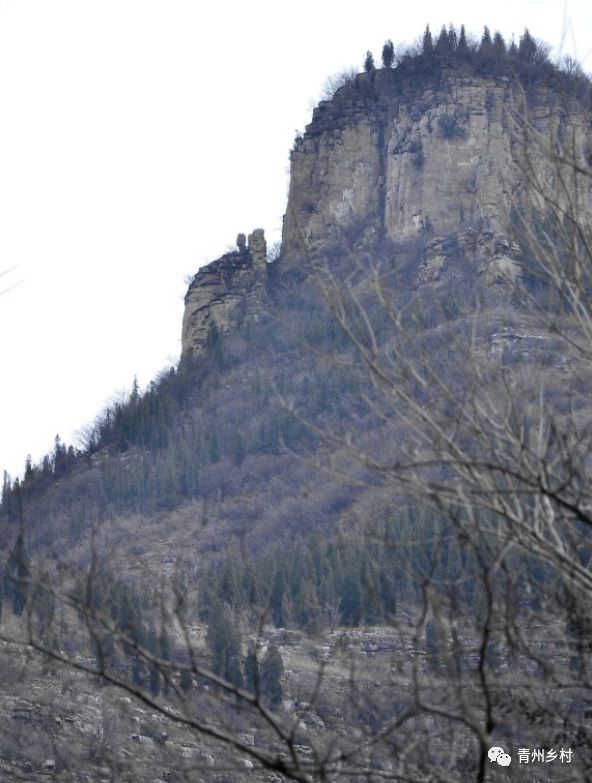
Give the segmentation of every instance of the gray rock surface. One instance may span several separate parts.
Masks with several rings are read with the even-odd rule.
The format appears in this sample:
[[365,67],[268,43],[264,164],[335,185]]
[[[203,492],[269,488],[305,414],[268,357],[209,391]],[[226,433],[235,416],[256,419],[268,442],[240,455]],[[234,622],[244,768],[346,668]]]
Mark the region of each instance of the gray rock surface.
[[[564,99],[545,86],[534,87],[527,100],[521,87],[506,76],[484,77],[468,70],[450,69],[435,77],[413,80],[387,70],[359,76],[337,93],[332,101],[319,104],[304,135],[298,139],[292,153],[290,187],[283,234],[282,265],[301,264],[303,256],[355,229],[370,240],[379,233],[397,241],[423,232],[442,237],[462,228],[508,236],[511,208],[519,201],[522,140],[525,120],[531,135],[548,148],[568,138],[579,154],[586,155],[588,119],[577,102]],[[551,176],[541,155],[532,156],[536,174],[548,180]]]
[[228,332],[238,317],[247,315],[257,319],[263,310],[264,295],[267,272],[267,250],[263,229],[256,229],[248,236],[248,244],[243,243],[244,235],[239,234],[237,238],[237,250],[227,253],[198,271],[186,294],[182,333],[182,355],[201,355],[206,348],[208,331],[213,323],[222,334]]

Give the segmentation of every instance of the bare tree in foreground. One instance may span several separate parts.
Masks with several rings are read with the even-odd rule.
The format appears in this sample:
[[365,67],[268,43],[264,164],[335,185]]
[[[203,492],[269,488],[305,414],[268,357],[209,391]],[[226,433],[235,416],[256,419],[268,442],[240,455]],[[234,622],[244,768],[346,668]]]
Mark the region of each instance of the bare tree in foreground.
[[[592,175],[583,138],[543,138],[526,119],[513,120],[516,163],[523,190],[513,205],[515,238],[523,273],[519,283],[510,274],[498,294],[491,294],[463,318],[446,320],[444,312],[436,330],[425,330],[417,303],[397,301],[390,267],[353,258],[350,280],[364,278],[364,285],[344,285],[322,261],[315,265],[316,279],[324,299],[353,348],[351,368],[363,378],[367,407],[381,421],[391,447],[346,431],[324,435],[399,496],[436,509],[458,553],[469,550],[480,597],[472,607],[475,623],[468,622],[459,590],[433,580],[426,585],[425,615],[431,616],[447,649],[450,684],[459,681],[457,708],[419,702],[428,711],[468,724],[481,741],[480,781],[492,774],[487,755],[489,745],[523,742],[551,751],[558,742],[570,742],[580,765],[549,779],[585,779],[591,764],[589,656],[592,644],[591,589],[592,494],[590,487],[592,444],[590,389],[592,378],[592,248],[590,187]],[[471,628],[478,650],[478,689],[469,696],[454,660],[460,636]],[[457,589],[470,576],[459,569]],[[384,338],[381,317],[389,320],[388,336]],[[336,459],[330,467],[340,471],[344,459]]]

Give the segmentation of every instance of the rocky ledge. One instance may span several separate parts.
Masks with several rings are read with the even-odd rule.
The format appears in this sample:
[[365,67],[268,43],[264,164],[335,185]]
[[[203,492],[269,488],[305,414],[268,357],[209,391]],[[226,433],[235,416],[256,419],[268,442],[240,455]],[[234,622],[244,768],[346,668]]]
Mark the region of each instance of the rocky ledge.
[[198,271],[188,289],[186,296],[182,332],[182,356],[199,356],[206,349],[208,333],[213,324],[221,334],[230,331],[240,317],[249,316],[257,320],[263,311],[267,270],[267,250],[263,229],[256,229],[246,238],[244,234],[239,234],[236,241],[237,249],[227,253]]

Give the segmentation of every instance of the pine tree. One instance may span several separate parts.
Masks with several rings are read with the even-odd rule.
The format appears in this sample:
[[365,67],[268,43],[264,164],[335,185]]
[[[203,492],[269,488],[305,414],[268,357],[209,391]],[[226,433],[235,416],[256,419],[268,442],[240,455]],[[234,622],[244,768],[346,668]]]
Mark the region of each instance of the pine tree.
[[234,464],[239,467],[244,461],[246,454],[246,449],[244,439],[238,425],[234,430],[234,431],[231,443],[231,452]]
[[163,464],[161,463],[161,468],[157,483],[158,507],[170,510],[174,509],[178,499],[177,472],[174,465],[168,460]]
[[341,581],[340,587],[340,591],[342,619],[345,624],[352,625],[358,625],[361,619],[362,601],[362,593],[359,575],[353,565],[353,563],[348,563]]
[[294,592],[295,597],[294,601],[296,618],[299,624],[310,632],[315,633],[321,631],[321,609],[317,587],[312,578],[305,577]]
[[216,591],[217,597],[222,603],[232,607],[240,606],[240,585],[236,565],[229,559],[227,559],[223,568]]
[[375,70],[375,65],[373,56],[371,51],[368,50],[365,57],[364,66],[364,70],[368,73]]
[[132,680],[133,684],[142,689],[146,686],[147,675],[145,663],[138,654],[135,654],[133,659],[132,670]]
[[220,447],[216,429],[212,428],[208,434],[209,448],[208,458],[211,463],[217,463],[220,459],[221,456],[220,451]]
[[[120,581],[114,587],[112,593],[113,597],[112,615],[119,629],[129,637],[134,645],[146,647],[147,636],[142,619],[142,611],[138,595],[130,588]],[[133,650],[129,645],[125,645],[124,650],[128,656],[133,655]]]
[[55,476],[57,477],[66,473],[67,471],[67,448],[61,441],[59,434],[56,434],[54,443],[53,464],[53,471]]
[[42,474],[46,479],[51,476],[53,472],[52,467],[51,457],[47,454],[43,457],[41,466]]
[[435,48],[435,52],[441,55],[445,55],[450,52],[449,40],[448,33],[444,24],[442,27],[436,43]]
[[285,572],[283,566],[279,565],[275,572],[272,585],[271,598],[271,612],[273,621],[276,627],[283,627],[285,623],[283,607],[284,608],[283,600],[286,587]]
[[53,624],[55,612],[55,597],[51,590],[44,586],[50,584],[50,578],[48,573],[44,572],[39,583],[32,586],[31,595],[31,605],[32,611],[38,622],[40,627],[45,631],[49,630]]
[[29,567],[30,563],[29,558],[25,544],[23,534],[19,533],[16,540],[15,545],[10,555],[6,569],[5,589],[7,598],[10,600],[13,614],[20,616],[22,615],[27,602],[28,592],[28,586],[27,581],[29,574]]
[[159,695],[161,691],[161,676],[158,667],[154,664],[149,664],[149,678],[148,685],[151,695],[155,697]]
[[188,669],[182,669],[179,682],[179,687],[184,694],[187,694],[191,689],[193,685],[193,679],[192,672]]
[[16,517],[16,506],[15,497],[13,492],[11,478],[7,471],[4,469],[2,492],[2,511],[10,521]]
[[382,62],[384,68],[391,68],[393,65],[395,56],[393,43],[391,40],[387,40],[384,45],[382,51]]
[[468,45],[466,37],[466,33],[464,23],[460,29],[460,33],[457,46],[457,51],[464,54],[464,53],[468,52]]
[[451,23],[449,26],[448,35],[449,48],[451,52],[456,51],[458,46],[457,34],[454,27]]
[[4,504],[11,490],[11,478],[8,472],[5,469],[3,473],[2,498],[2,504]]
[[259,666],[257,658],[257,650],[252,640],[249,644],[247,654],[244,661],[245,684],[245,688],[252,693],[255,693],[260,687],[260,677]]
[[212,656],[212,668],[214,672],[235,686],[242,687],[243,681],[240,663],[240,641],[239,636],[231,621],[228,612],[218,600],[212,604],[206,635],[206,640]]
[[506,45],[502,34],[497,30],[494,35],[493,42],[493,50],[497,56],[502,57],[506,54]]
[[490,32],[488,27],[485,25],[481,41],[479,50],[481,54],[487,54],[491,52],[492,46],[492,41]]
[[518,50],[518,58],[525,62],[535,62],[537,51],[537,45],[534,39],[529,32],[527,28],[525,28],[524,32],[519,41]]
[[264,698],[272,709],[274,709],[281,705],[283,697],[282,680],[284,671],[282,658],[278,649],[274,644],[270,644],[261,664],[261,692]]
[[26,460],[25,464],[24,481],[26,484],[32,480],[34,471],[33,470],[32,462],[32,458],[30,454],[28,454]]
[[106,667],[113,669],[117,666],[117,661],[115,651],[115,641],[113,635],[109,632],[105,631],[102,636],[101,643],[100,652],[102,660],[102,664]]
[[433,45],[433,41],[429,25],[427,25],[423,37],[423,41],[422,48],[423,54],[428,55],[432,54],[434,48]]
[[140,399],[139,388],[138,379],[137,381],[137,376],[134,376],[131,393],[130,394],[130,398],[129,402],[132,407],[137,405]]

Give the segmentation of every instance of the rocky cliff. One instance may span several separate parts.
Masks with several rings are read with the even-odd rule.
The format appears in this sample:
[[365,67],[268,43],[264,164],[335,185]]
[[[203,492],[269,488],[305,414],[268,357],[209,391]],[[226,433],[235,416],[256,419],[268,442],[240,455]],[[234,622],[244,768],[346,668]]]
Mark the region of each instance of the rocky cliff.
[[[442,257],[433,247],[452,233],[462,231],[474,235],[469,241],[482,249],[496,236],[490,260],[508,257],[511,210],[516,205],[521,183],[518,163],[523,150],[524,120],[542,144],[554,149],[567,139],[583,157],[589,142],[590,117],[575,98],[570,99],[543,80],[529,84],[527,91],[522,83],[508,75],[484,75],[468,64],[411,75],[403,69],[383,69],[358,76],[339,90],[331,101],[320,102],[303,136],[298,138],[292,152],[289,197],[284,223],[282,257],[284,266],[303,263],[303,257],[336,240],[372,242],[379,237],[400,240],[422,233],[432,245],[427,254],[433,257],[427,277],[434,277]],[[540,155],[536,165],[536,174],[549,179]]]
[[[304,134],[298,137],[291,155],[290,187],[282,237],[281,269],[305,268],[310,257],[332,246],[345,244],[348,249],[370,248],[385,240],[399,241],[417,237],[421,248],[415,277],[417,284],[445,285],[452,257],[461,258],[486,284],[511,282],[520,276],[519,249],[512,226],[512,213],[521,204],[526,149],[533,176],[549,184],[559,177],[543,150],[557,151],[567,144],[583,162],[590,158],[591,115],[575,94],[536,72],[525,82],[511,73],[491,73],[466,61],[452,65],[418,59],[413,68],[382,69],[358,75],[316,108]],[[260,313],[266,273],[265,244],[260,229],[249,236],[249,242],[199,271],[188,291],[183,328],[183,354],[199,354],[204,348],[210,322],[227,332],[238,312]],[[590,211],[590,193],[584,189],[586,208]],[[556,181],[558,198],[565,197]]]
[[237,250],[226,254],[199,270],[189,287],[186,296],[182,332],[182,352],[184,356],[201,354],[206,347],[208,332],[213,324],[222,333],[229,331],[240,316],[248,315],[257,319],[262,311],[267,271],[267,252],[263,229],[255,229],[248,237],[248,243],[243,233],[237,236]]

